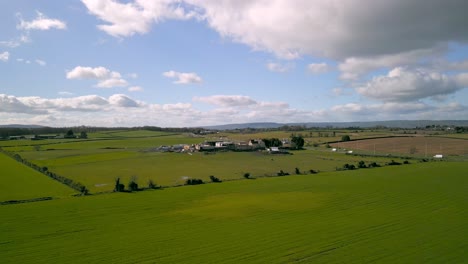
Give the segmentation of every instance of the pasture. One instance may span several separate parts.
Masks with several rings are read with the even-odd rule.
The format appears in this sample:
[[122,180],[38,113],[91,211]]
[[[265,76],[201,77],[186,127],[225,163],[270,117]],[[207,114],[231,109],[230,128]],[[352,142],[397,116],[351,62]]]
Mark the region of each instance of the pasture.
[[2,153],[0,153],[0,162],[1,166],[0,177],[0,202],[12,200],[22,200],[46,197],[56,197],[69,196],[77,192],[58,182],[53,180],[21,163]]
[[[346,155],[342,153],[332,153],[330,149],[320,148],[312,148],[305,150],[291,152],[293,155],[271,155],[265,152],[217,152],[213,155],[199,152],[191,153],[164,153],[150,150],[162,145],[189,144],[195,144],[216,137],[210,134],[206,138],[193,136],[186,134],[180,134],[146,131],[106,131],[108,132],[90,133],[88,140],[79,140],[17,141],[20,144],[2,146],[6,150],[16,152],[29,161],[41,167],[46,166],[51,171],[85,185],[91,193],[108,192],[114,189],[116,179],[120,178],[123,184],[127,184],[132,177],[136,176],[140,187],[147,187],[149,179],[162,186],[175,186],[184,184],[186,178],[197,178],[209,182],[209,176],[213,175],[223,180],[242,179],[245,173],[249,173],[254,177],[261,177],[274,176],[281,170],[288,173],[294,174],[297,167],[301,173],[307,173],[311,170],[322,171],[333,171],[347,163],[357,164],[361,159],[367,163],[376,162],[382,165],[392,160],[391,158],[377,157],[358,157]],[[261,134],[249,134],[249,138],[289,136],[291,132],[269,132]],[[217,139],[227,135],[216,135]],[[38,146],[37,142],[44,142]],[[27,142],[35,143],[27,145]]]
[[263,178],[132,193],[119,193],[82,197],[73,197],[34,203],[0,206],[0,258],[4,263],[242,263],[464,263],[468,258],[468,201],[467,197],[468,179],[464,173],[468,168],[467,162],[431,162],[351,171],[327,172],[314,175],[297,175],[285,177]]

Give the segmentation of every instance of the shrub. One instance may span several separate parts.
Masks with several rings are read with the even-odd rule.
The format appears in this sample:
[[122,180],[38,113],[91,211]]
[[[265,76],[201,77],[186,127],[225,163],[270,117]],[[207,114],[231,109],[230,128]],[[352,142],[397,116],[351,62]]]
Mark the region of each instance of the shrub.
[[152,179],[148,180],[148,188],[150,189],[154,189],[158,188],[157,184],[152,180],[150,180]]
[[341,137],[341,141],[346,142],[346,141],[350,141],[351,139],[349,135],[344,135]]
[[300,169],[296,167],[295,170],[295,174],[300,175],[301,174]]
[[244,173],[244,178],[249,179],[250,179],[250,175],[251,177],[250,173]]
[[196,185],[205,183],[202,181],[204,180],[198,179],[187,179],[185,184],[188,185]]
[[367,168],[367,166],[366,166],[364,161],[360,160],[362,161],[359,161],[358,166],[358,168]]
[[392,161],[387,164],[390,165],[400,165],[402,164],[393,160],[390,160]]
[[218,178],[212,175],[211,174],[210,179],[211,181],[215,183],[218,183],[222,181]]
[[344,164],[343,169],[348,170],[354,170],[355,169],[355,165],[351,164]]

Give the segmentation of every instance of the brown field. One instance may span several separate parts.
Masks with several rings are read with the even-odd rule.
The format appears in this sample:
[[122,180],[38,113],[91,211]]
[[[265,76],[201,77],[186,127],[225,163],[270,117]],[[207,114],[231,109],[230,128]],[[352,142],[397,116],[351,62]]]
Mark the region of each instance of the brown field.
[[451,138],[433,137],[416,136],[414,137],[378,138],[374,139],[360,140],[330,144],[332,147],[339,148],[369,152],[374,152],[377,154],[406,154],[418,156],[425,156],[430,157],[437,154],[450,155],[468,155],[468,140]]

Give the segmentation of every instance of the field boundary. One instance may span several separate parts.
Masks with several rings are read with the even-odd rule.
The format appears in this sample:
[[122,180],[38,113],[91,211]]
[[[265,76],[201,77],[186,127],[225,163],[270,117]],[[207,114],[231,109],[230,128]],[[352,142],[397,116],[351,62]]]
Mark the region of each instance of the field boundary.
[[39,198],[28,199],[20,200],[12,200],[2,201],[0,202],[0,206],[4,205],[8,205],[24,203],[36,202],[43,201],[52,200],[55,198],[51,197],[41,197]]

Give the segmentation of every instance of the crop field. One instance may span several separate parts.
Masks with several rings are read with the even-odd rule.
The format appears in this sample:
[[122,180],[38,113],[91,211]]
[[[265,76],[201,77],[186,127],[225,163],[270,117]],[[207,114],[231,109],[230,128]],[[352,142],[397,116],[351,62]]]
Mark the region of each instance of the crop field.
[[442,137],[432,137],[417,136],[413,137],[398,137],[392,138],[372,139],[352,141],[336,143],[332,144],[333,147],[364,151],[367,152],[386,153],[412,155],[426,157],[424,156],[431,157],[437,154],[442,154],[446,156],[455,155],[468,155],[468,140]]
[[12,200],[21,200],[48,197],[54,197],[69,196],[75,193],[75,191],[64,185],[51,179],[40,173],[18,162],[2,153],[0,153],[0,162],[1,166],[0,177],[0,202]]
[[463,263],[468,259],[468,201],[467,196],[468,180],[464,172],[468,170],[468,163],[430,162],[399,166],[283,177],[263,178],[131,193],[119,193],[80,197],[73,197],[41,202],[0,206],[0,258],[3,263],[242,263]]
[[[330,149],[320,148],[314,148],[298,151],[293,151],[291,155],[271,155],[264,152],[218,152],[214,154],[198,153],[166,153],[151,151],[156,147],[163,145],[186,144],[202,143],[206,138],[189,136],[184,134],[175,134],[147,131],[108,131],[89,135],[88,140],[57,141],[17,141],[18,145],[4,145],[3,149],[17,153],[27,160],[41,167],[47,167],[50,171],[69,178],[86,186],[92,193],[113,191],[117,177],[126,185],[133,176],[137,177],[138,183],[141,187],[146,187],[150,179],[158,185],[169,186],[182,185],[189,178],[197,178],[209,182],[209,176],[213,175],[223,180],[242,179],[245,173],[249,173],[254,177],[274,176],[281,170],[288,173],[294,174],[297,167],[301,173],[307,173],[311,170],[322,171],[333,171],[347,163],[357,164],[361,159],[367,163],[376,162],[383,165],[391,160],[390,158],[376,157],[357,157],[346,155],[342,153],[332,153]],[[287,132],[274,132],[262,134],[266,137],[274,137]],[[24,142],[45,142],[41,145],[28,145]]]

